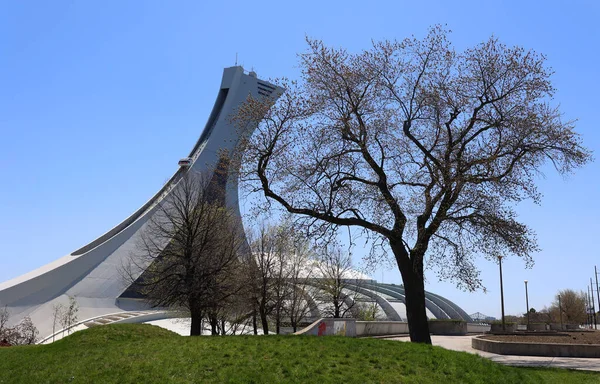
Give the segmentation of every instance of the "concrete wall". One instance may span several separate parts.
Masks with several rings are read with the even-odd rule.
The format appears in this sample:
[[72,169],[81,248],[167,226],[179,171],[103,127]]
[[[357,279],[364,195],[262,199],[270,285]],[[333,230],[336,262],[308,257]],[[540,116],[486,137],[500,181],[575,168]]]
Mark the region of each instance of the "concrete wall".
[[356,321],[356,336],[360,337],[363,336],[380,336],[389,335],[408,334],[409,332],[408,323],[404,322],[396,321]]
[[467,332],[470,333],[482,333],[490,331],[491,326],[487,324],[486,324],[467,323]]
[[429,329],[431,334],[438,335],[467,335],[467,323],[464,321],[454,321],[456,320],[447,321],[441,320],[437,321],[433,320],[429,322]]
[[517,329],[517,324],[515,323],[505,323],[505,329],[502,328],[502,324],[498,323],[495,323],[491,324],[490,332],[494,333],[511,332],[515,332]]
[[502,342],[482,339],[479,337],[472,338],[472,347],[476,349],[488,352],[505,355],[538,356],[561,357],[573,357],[596,358],[600,357],[600,346],[596,345],[580,344],[551,344],[529,343]]
[[[390,336],[395,335],[409,334],[408,322],[392,321],[357,321],[354,319],[340,319],[324,318],[316,321],[307,327],[295,333],[297,335],[313,335],[317,336],[334,335],[341,335],[349,337]],[[455,321],[451,322],[438,321],[436,322],[430,322],[430,329],[432,334],[455,335],[462,335],[468,333],[482,333],[489,330],[489,325],[481,324],[468,324],[464,322]],[[432,327],[431,323],[438,323]]]
[[551,323],[550,325],[549,323],[550,330],[555,330],[560,331],[565,329],[565,326],[563,324],[557,323]]
[[324,318],[316,321],[302,330],[295,333],[295,335],[329,336],[337,336],[356,337],[356,319],[342,319]]
[[529,323],[527,326],[527,330],[532,331],[545,331],[546,329],[546,324],[544,323]]

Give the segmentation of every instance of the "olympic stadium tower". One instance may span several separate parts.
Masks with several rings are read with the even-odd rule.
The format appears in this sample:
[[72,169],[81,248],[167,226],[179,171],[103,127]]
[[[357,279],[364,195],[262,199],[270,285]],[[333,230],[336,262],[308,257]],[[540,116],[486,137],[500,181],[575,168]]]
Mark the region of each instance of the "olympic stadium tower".
[[[51,263],[19,277],[0,284],[0,306],[7,306],[11,316],[8,323],[15,324],[28,315],[40,331],[41,339],[52,333],[52,318],[53,306],[57,304],[68,305],[69,296],[76,297],[79,306],[78,319],[92,319],[115,314],[126,320],[129,312],[133,317],[147,309],[143,301],[124,297],[128,285],[119,270],[132,254],[147,222],[155,213],[158,202],[167,197],[183,176],[188,172],[214,172],[236,148],[242,138],[251,134],[257,125],[238,128],[230,121],[230,117],[249,95],[253,97],[278,97],[282,90],[274,85],[257,78],[254,72],[246,73],[242,67],[235,66],[224,70],[221,85],[214,106],[202,133],[187,158],[180,160],[180,167],[162,189],[140,208],[118,225],[85,246]],[[228,169],[225,182],[225,200],[227,205],[239,215],[237,169]]]

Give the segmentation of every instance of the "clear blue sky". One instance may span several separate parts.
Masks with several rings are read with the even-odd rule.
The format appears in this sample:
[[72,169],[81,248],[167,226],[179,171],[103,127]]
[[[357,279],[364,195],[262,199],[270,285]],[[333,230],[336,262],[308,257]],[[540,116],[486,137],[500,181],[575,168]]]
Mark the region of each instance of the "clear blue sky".
[[[493,34],[506,43],[534,49],[547,55],[549,65],[555,69],[556,103],[560,103],[567,119],[578,118],[578,129],[590,149],[600,154],[600,135],[596,126],[600,83],[598,76],[600,7],[596,1],[552,2],[503,1],[485,2],[436,1],[342,2],[312,1],[289,2],[129,1],[0,1],[0,196],[0,281],[15,277],[67,254],[111,228],[148,200],[177,168],[177,160],[187,154],[201,132],[215,98],[223,68],[234,64],[237,51],[240,63],[264,77],[298,76],[296,53],[305,50],[305,35],[356,51],[369,46],[372,39],[400,39],[414,34],[422,38],[431,24],[444,23],[453,31],[451,38],[458,50],[477,44]],[[535,256],[535,268],[526,270],[520,258],[507,259],[504,265],[506,314],[525,312],[523,280],[529,279],[530,306],[540,309],[550,303],[558,288],[584,289],[600,259],[597,245],[600,189],[600,164],[596,161],[565,181],[551,172],[538,182],[545,196],[540,207],[526,202],[518,208],[522,220],[536,230],[542,251]],[[466,293],[456,290],[452,284],[437,282],[433,272],[428,275],[427,288],[453,300],[470,313],[478,311],[499,317],[499,283],[497,265],[481,259],[482,276],[489,292]],[[401,282],[397,269],[384,271],[385,282]],[[381,280],[381,270],[373,275]]]

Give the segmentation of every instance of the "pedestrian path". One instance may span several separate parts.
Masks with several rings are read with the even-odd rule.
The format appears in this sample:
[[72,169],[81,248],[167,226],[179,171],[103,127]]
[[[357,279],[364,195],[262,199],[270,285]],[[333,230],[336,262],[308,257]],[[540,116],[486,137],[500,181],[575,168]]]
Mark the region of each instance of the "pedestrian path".
[[[496,354],[478,350],[471,347],[471,340],[474,336],[470,335],[466,336],[438,336],[432,335],[432,344],[438,346],[451,350],[460,351],[476,354],[502,364],[514,366],[535,366],[583,370],[596,371],[600,371],[600,359],[592,358],[551,357],[527,356],[503,355]],[[410,341],[407,335],[406,337],[396,337],[390,338],[387,340]]]

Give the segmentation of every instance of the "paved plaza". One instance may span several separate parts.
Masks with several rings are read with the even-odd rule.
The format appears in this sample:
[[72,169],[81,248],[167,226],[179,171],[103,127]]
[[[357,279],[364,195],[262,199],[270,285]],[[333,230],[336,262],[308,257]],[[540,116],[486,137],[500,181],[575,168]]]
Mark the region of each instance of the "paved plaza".
[[[547,357],[529,356],[501,355],[473,349],[471,346],[471,340],[475,335],[461,336],[439,336],[431,335],[433,345],[439,346],[450,350],[461,351],[476,354],[502,364],[514,366],[536,366],[583,370],[596,371],[600,371],[600,359],[592,358]],[[398,337],[389,338],[389,340],[406,341],[410,340],[408,336]]]

